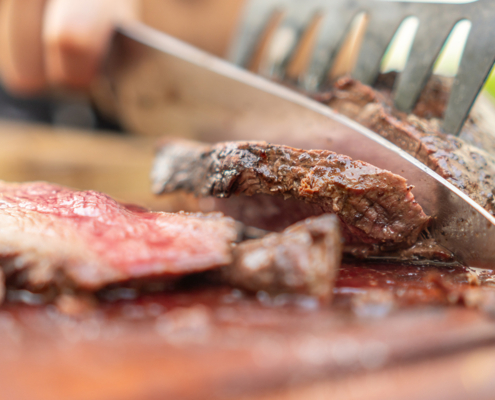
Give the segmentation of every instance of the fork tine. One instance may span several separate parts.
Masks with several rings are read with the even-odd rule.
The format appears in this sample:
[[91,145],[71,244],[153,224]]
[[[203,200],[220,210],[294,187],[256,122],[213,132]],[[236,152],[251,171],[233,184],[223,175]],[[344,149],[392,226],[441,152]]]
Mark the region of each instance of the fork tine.
[[372,13],[369,13],[369,20],[367,28],[354,72],[353,77],[363,83],[370,85],[374,84],[380,72],[381,62],[384,55],[393,37],[403,20],[407,17],[410,4],[406,3],[399,3],[392,6],[385,3],[375,5]]
[[354,17],[362,11],[358,10],[350,10],[348,9],[341,12],[327,12],[321,24],[320,30],[307,71],[301,82],[305,90],[310,91],[316,91],[324,81],[332,65],[336,55],[344,39]]
[[244,16],[242,24],[240,24],[240,29],[236,34],[236,41],[235,46],[231,46],[228,58],[231,62],[241,66],[247,66],[256,47],[261,37],[272,17],[278,10],[282,10],[287,0],[250,0],[244,12]]
[[[488,24],[482,24],[477,26],[473,26],[467,41],[463,57],[459,66],[459,70],[454,82],[445,114],[443,127],[446,132],[456,134],[459,132],[477,96],[494,64],[495,58],[495,23]],[[482,52],[478,51],[481,47],[484,51]],[[490,6],[495,8],[495,3]]]
[[421,19],[417,33],[413,43],[410,55],[404,70],[399,76],[395,89],[394,103],[397,109],[408,113],[412,111],[421,93],[423,88],[431,74],[434,63],[443,46],[454,26],[457,21],[451,16],[446,16],[451,21],[443,21],[442,14],[434,14],[435,20],[432,18],[428,20]]
[[302,36],[309,25],[311,21],[318,12],[316,8],[308,7],[299,7],[294,4],[294,6],[287,9],[287,13],[279,26],[275,35],[280,34],[286,34],[288,39],[291,40],[283,50],[274,57],[267,60],[264,66],[263,74],[272,78],[272,79],[279,80],[284,77],[286,66],[294,53]]
[[282,79],[288,63],[302,35],[314,16],[320,11],[323,16],[309,65],[304,75],[299,77],[298,83],[308,91],[316,91],[325,79],[353,19],[360,12],[366,11],[368,22],[352,77],[366,84],[373,85],[380,72],[382,59],[395,33],[406,17],[415,15],[420,21],[420,26],[404,71],[398,78],[394,91],[395,104],[398,109],[408,112],[412,110],[432,71],[432,66],[455,23],[462,19],[472,20],[472,28],[451,93],[444,118],[444,129],[449,133],[458,134],[467,115],[495,60],[495,23],[490,19],[495,13],[495,0],[482,0],[460,4],[423,4],[408,2],[365,0],[299,0],[250,0],[235,44],[232,48],[230,59],[239,65],[246,66],[256,47],[257,42],[276,11],[289,12],[278,31],[292,32],[292,41],[264,65],[273,78]]

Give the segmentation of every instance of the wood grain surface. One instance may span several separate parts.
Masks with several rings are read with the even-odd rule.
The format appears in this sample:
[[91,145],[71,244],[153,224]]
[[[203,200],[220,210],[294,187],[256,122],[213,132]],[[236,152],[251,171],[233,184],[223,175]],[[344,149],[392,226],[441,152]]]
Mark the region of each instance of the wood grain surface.
[[[230,288],[205,286],[198,289],[146,296],[138,299],[104,303],[77,315],[68,315],[55,306],[4,305],[0,311],[0,398],[29,400],[202,399],[272,400],[373,399],[491,399],[495,389],[495,333],[493,277],[473,278],[471,270],[452,272],[425,268],[406,268],[398,272],[386,266],[351,265],[341,269],[332,306],[318,306],[306,298],[287,302],[235,291]],[[150,194],[148,175],[154,152],[154,139],[60,129],[43,126],[0,122],[0,179],[11,181],[46,180],[77,188],[103,191],[123,201],[146,205],[154,209],[194,208],[194,200],[184,197],[156,198]],[[470,309],[465,307],[469,298],[474,299]]]
[[171,211],[194,209],[195,200],[189,196],[176,195],[159,198],[151,194],[149,174],[154,155],[155,138],[138,137],[111,133],[101,133],[38,125],[0,121],[0,179],[8,181],[28,181],[43,180],[83,190],[95,190],[104,192],[121,201],[142,205],[155,210]]

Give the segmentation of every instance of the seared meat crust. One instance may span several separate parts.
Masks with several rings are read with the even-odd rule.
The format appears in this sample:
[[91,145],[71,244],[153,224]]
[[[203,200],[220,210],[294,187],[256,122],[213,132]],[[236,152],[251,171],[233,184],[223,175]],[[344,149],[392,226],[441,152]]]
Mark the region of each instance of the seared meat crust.
[[184,190],[202,197],[210,196],[225,198],[235,195],[266,195],[294,199],[320,209],[320,213],[335,213],[343,223],[346,242],[379,244],[385,247],[407,246],[413,244],[422,230],[427,226],[429,219],[424,213],[420,205],[415,202],[411,189],[404,178],[361,161],[355,161],[348,157],[324,150],[301,150],[286,146],[268,144],[264,142],[228,142],[210,146],[191,142],[178,141],[165,143],[158,153],[153,172],[153,188],[156,193],[168,193],[177,190]]
[[[442,133],[436,120],[429,121],[412,114],[408,115],[394,111],[387,96],[370,87],[348,78],[343,78],[336,82],[332,90],[318,98],[327,105],[353,119],[389,140],[422,162],[469,196],[493,215],[495,215],[495,186],[494,182],[495,170],[495,158],[489,153],[454,136]],[[472,121],[468,121],[465,131],[476,130]],[[424,115],[425,111],[416,109]],[[470,132],[463,132],[464,137]]]

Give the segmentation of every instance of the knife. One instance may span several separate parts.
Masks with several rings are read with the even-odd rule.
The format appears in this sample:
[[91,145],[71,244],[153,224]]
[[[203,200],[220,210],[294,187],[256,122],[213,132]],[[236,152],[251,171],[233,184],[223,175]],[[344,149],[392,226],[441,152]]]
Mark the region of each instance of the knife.
[[414,188],[413,192],[418,202],[433,219],[430,234],[437,242],[452,252],[466,266],[495,269],[495,218],[461,191],[406,152],[375,133],[324,105],[290,89],[256,75],[138,22],[133,22],[117,27],[104,70],[104,75],[116,103],[119,117],[125,126],[132,131],[155,135],[175,134],[209,142],[232,140],[262,140],[301,148],[326,149],[361,160],[405,177]]

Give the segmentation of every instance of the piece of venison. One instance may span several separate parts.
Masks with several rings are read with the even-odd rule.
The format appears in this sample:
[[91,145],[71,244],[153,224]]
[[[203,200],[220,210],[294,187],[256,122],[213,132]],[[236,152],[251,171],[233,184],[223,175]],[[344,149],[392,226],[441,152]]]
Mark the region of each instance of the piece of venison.
[[[323,150],[302,150],[285,146],[268,144],[264,142],[228,142],[211,145],[185,141],[169,141],[161,147],[156,158],[152,176],[154,193],[168,193],[178,190],[194,193],[198,196],[226,198],[235,195],[263,195],[273,196],[279,204],[281,199],[290,199],[289,207],[296,202],[300,209],[299,218],[303,219],[305,212],[310,216],[326,213],[335,213],[342,222],[344,236],[347,243],[364,243],[380,245],[385,248],[404,247],[411,245],[416,241],[420,232],[428,225],[429,219],[414,199],[411,189],[404,178],[361,161],[354,161],[346,156]],[[273,221],[277,226],[257,226],[264,218],[269,207],[251,205],[257,220],[240,220],[246,224],[269,230],[283,230],[290,221],[285,220]],[[287,214],[289,210],[280,209],[282,214]]]
[[[461,133],[461,139],[442,132],[437,119],[428,120],[413,114],[408,115],[394,110],[387,92],[381,92],[352,79],[344,77],[337,81],[329,92],[319,95],[318,99],[337,111],[353,119],[389,140],[422,162],[469,196],[495,216],[495,157],[488,152],[468,143],[463,138],[475,138],[474,142],[481,143],[493,152],[495,148],[495,137],[489,133],[482,134],[476,125],[476,121],[470,118]],[[431,108],[433,94],[429,95],[417,104],[415,112],[423,116],[427,116],[426,109],[432,109],[432,117],[439,117],[443,109],[441,106],[437,111]],[[437,89],[443,95],[437,102],[442,103],[444,88]]]
[[223,276],[225,280],[234,286],[252,291],[262,290],[272,294],[283,293],[294,293],[314,296],[327,301],[331,299],[334,282],[342,257],[342,243],[338,218],[334,215],[325,214],[318,217],[310,218],[295,224],[280,233],[271,233],[260,239],[246,241],[237,245],[234,250],[234,264],[222,268]]
[[90,191],[78,191],[43,182],[17,184],[0,182],[0,262],[7,276],[22,273],[26,287],[42,287],[49,284],[64,285],[69,283],[83,289],[94,290],[115,282],[158,276],[171,278],[229,264],[233,261],[231,245],[237,235],[234,221],[218,213],[200,214],[151,212],[136,206],[124,205],[101,193]]

